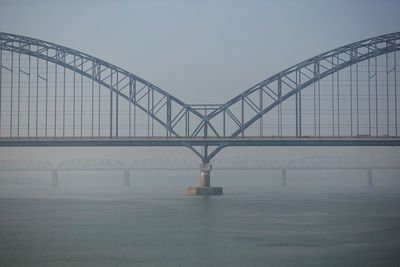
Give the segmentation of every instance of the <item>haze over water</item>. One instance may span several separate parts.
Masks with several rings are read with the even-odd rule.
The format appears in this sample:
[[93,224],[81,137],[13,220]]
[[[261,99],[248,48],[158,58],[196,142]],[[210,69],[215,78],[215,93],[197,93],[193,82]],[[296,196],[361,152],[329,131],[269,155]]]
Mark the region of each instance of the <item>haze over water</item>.
[[[193,171],[145,172],[132,172],[132,186],[123,187],[121,174],[117,172],[99,175],[84,173],[65,173],[60,175],[60,187],[51,188],[50,177],[46,175],[31,177],[6,177],[2,175],[0,191],[0,266],[396,266],[400,261],[398,252],[400,247],[400,183],[395,180],[397,174],[392,171],[375,177],[375,187],[366,187],[366,182],[361,174],[345,177],[349,182],[334,186],[329,182],[335,175],[335,171],[316,178],[310,170],[297,174],[290,172],[288,187],[280,187],[279,173],[272,171],[216,171],[214,183],[224,185],[224,197],[189,197],[185,195],[185,184],[192,185],[186,177],[193,176]],[[388,179],[392,181],[392,186],[385,185]]]
[[[198,186],[198,171],[131,171],[131,187],[124,187],[122,171],[83,172],[59,171],[59,187],[52,187],[50,172],[8,172],[0,170],[0,267],[39,266],[329,266],[400,266],[400,170],[372,170],[374,187],[367,186],[367,169],[376,166],[400,166],[400,151],[398,147],[263,147],[224,148],[212,161],[228,157],[266,159],[283,167],[295,159],[323,156],[359,160],[366,168],[359,170],[288,170],[288,187],[281,187],[280,170],[212,170],[211,185],[224,187],[224,195],[220,197],[190,197],[185,195],[187,186]],[[234,1],[126,1],[88,0],[84,1],[14,0],[0,0],[0,31],[44,40],[85,52],[139,76],[188,104],[222,104],[259,82],[297,63],[343,45],[380,35],[400,31],[400,0],[380,0]],[[116,159],[128,167],[133,162],[150,158],[169,159],[173,157],[201,161],[188,148],[152,147],[96,147],[4,148],[0,149],[0,161],[14,159],[49,161],[55,169],[61,162],[76,159]],[[1,76],[6,77],[7,66],[14,66],[14,74],[3,79],[0,100],[0,134],[3,139],[13,128],[7,107],[27,109],[27,100],[19,102],[20,92],[11,94],[11,81],[16,92],[17,76],[22,77],[21,85],[33,77],[39,80],[39,72],[26,75],[26,67],[10,63],[19,59],[15,54],[12,59],[1,56],[5,66]],[[398,127],[395,103],[400,103],[393,95],[399,88],[387,82],[381,87],[385,102],[371,107],[376,119],[376,132],[393,133]],[[360,75],[360,95],[365,101],[360,107],[362,137],[368,130],[367,92],[369,80]],[[393,77],[395,72],[391,56],[389,61],[375,61],[383,70],[374,68],[376,80],[399,81],[400,73],[397,67],[397,80]],[[337,86],[337,99],[342,99],[341,132],[354,111]],[[36,113],[42,106],[58,125],[55,107],[36,103]],[[315,117],[304,118],[305,128],[316,130]],[[87,97],[77,105],[93,110],[93,98]],[[327,113],[337,103],[327,98],[321,105]],[[389,124],[379,116],[388,111],[386,102],[390,104]],[[341,72],[344,93],[350,80]],[[316,112],[303,102],[304,114]],[[333,84],[329,80],[325,88],[334,95]],[[360,72],[366,74],[369,64],[360,67]],[[286,134],[296,127],[288,122]],[[50,91],[50,98],[65,87]],[[266,123],[267,129],[277,130],[274,125]],[[89,127],[80,119],[80,128]],[[21,122],[22,132],[30,132]],[[330,119],[322,118],[322,123],[330,123]],[[147,114],[141,118],[149,123]],[[144,123],[140,129],[146,133]],[[111,118],[105,108],[106,118]],[[22,96],[29,95],[23,89]],[[72,95],[71,87],[66,93]],[[121,115],[121,124],[126,124]]]

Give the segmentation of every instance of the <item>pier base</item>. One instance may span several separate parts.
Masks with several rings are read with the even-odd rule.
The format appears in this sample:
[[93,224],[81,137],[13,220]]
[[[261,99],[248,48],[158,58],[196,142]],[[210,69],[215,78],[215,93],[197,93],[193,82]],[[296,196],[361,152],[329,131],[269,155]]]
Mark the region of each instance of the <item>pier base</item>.
[[221,187],[189,187],[187,190],[187,195],[192,196],[204,196],[219,195],[223,195],[223,188]]
[[192,196],[204,196],[219,195],[223,195],[223,188],[221,187],[211,187],[210,184],[210,173],[212,169],[212,165],[208,163],[204,164],[200,164],[200,186],[198,187],[189,187],[187,190],[187,195]]

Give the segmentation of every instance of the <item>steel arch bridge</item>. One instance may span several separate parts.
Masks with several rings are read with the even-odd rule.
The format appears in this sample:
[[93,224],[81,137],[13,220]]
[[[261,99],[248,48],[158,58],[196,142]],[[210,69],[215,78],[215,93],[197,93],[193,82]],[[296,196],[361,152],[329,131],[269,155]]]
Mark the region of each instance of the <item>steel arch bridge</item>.
[[97,58],[76,50],[45,41],[9,33],[0,33],[0,146],[186,146],[193,150],[206,165],[222,148],[229,146],[273,146],[388,145],[400,145],[398,100],[400,32],[375,37],[346,45],[308,59],[272,76],[222,104],[188,104],[151,83],[123,69]]

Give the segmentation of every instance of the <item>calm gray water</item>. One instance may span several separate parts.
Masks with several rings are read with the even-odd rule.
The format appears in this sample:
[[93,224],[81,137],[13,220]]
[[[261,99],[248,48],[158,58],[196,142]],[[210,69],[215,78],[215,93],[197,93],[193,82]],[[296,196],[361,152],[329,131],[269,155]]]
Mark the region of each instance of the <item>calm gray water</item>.
[[334,187],[291,186],[284,188],[277,186],[252,187],[226,186],[224,197],[189,197],[184,194],[185,186],[156,186],[134,185],[128,188],[117,185],[106,187],[95,187],[61,186],[55,189],[47,185],[27,187],[6,184],[0,188],[0,266],[205,266],[400,266],[400,190],[384,187],[368,188],[364,186]]

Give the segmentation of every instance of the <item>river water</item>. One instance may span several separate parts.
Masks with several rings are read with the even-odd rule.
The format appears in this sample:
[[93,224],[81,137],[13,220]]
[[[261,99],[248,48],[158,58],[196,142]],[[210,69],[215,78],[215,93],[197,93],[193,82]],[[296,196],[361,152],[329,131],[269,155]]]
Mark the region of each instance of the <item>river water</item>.
[[256,184],[244,187],[238,185],[226,186],[223,197],[189,197],[184,194],[185,187],[181,185],[170,186],[136,185],[125,187],[119,185],[94,187],[65,185],[55,188],[45,184],[26,186],[4,183],[0,188],[0,266],[200,266],[400,266],[400,188],[376,186],[368,189],[365,185],[353,186],[260,186]]

